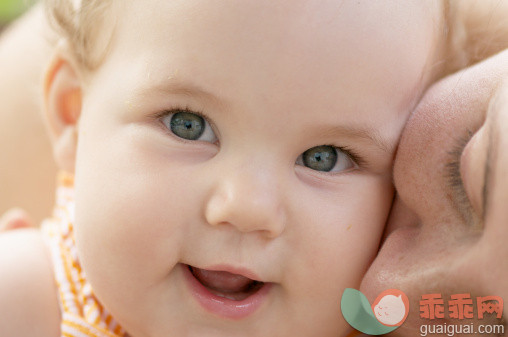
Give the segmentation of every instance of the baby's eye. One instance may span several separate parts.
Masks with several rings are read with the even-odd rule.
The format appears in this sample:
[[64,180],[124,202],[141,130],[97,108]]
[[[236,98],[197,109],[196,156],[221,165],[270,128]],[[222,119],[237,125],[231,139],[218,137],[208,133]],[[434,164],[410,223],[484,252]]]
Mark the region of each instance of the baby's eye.
[[198,140],[213,143],[217,142],[217,138],[208,122],[203,117],[191,112],[180,110],[175,111],[162,117],[162,121],[164,124],[172,133],[181,138],[189,140]]
[[314,170],[328,172],[341,172],[355,167],[355,164],[349,154],[336,147],[328,145],[321,145],[307,150],[297,158],[296,164],[305,166]]

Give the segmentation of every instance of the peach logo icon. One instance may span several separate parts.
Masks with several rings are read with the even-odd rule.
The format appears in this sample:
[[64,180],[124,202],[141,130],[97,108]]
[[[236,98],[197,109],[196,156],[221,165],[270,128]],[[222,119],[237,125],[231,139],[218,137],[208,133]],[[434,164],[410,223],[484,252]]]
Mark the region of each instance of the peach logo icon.
[[403,324],[407,317],[409,312],[409,301],[406,295],[401,291],[397,289],[391,289],[381,292],[371,305],[365,295],[355,289],[347,288],[342,295],[341,304],[341,309],[344,319],[355,329],[367,335],[383,335],[393,331]]
[[389,289],[378,295],[372,306],[373,311],[377,320],[381,323],[387,326],[400,326],[405,320],[409,311],[409,302],[407,296],[402,291],[395,289]]

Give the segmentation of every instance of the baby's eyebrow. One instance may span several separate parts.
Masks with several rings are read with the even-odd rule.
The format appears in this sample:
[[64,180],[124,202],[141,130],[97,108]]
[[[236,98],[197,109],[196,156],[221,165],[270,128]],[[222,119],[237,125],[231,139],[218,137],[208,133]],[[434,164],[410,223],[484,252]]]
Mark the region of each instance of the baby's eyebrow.
[[[396,142],[389,140],[382,136],[378,130],[370,127],[363,127],[352,125],[336,125],[334,126],[326,126],[318,130],[318,134],[326,137],[335,138],[342,138],[344,137],[365,139],[376,146],[379,149],[391,155],[395,152]],[[173,94],[193,97],[197,97],[210,102],[217,106],[225,106],[227,102],[222,98],[199,86],[191,82],[184,82],[174,78],[170,78],[159,82],[142,91],[140,95],[147,95],[155,93],[166,94]]]
[[154,93],[163,94],[172,94],[198,98],[212,103],[219,106],[225,104],[225,101],[209,91],[193,83],[189,82],[183,82],[175,78],[171,78],[155,83],[155,84],[143,89],[141,93],[142,96],[149,95]]
[[395,150],[396,143],[387,139],[381,135],[377,129],[366,127],[362,127],[350,125],[346,126],[342,125],[335,126],[327,126],[320,130],[319,134],[324,136],[338,138],[346,137],[355,138],[365,139],[373,144],[378,148],[383,151],[389,154],[393,154]]

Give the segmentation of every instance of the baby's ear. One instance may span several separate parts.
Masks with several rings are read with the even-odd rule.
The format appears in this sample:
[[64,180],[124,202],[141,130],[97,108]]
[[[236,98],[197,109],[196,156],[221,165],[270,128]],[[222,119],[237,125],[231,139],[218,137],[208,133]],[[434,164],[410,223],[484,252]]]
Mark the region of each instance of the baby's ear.
[[77,144],[77,127],[82,105],[82,83],[77,69],[72,61],[61,50],[57,50],[53,56],[44,76],[43,90],[44,98],[43,107],[47,121],[52,142],[54,156],[59,169],[73,173],[75,164]]

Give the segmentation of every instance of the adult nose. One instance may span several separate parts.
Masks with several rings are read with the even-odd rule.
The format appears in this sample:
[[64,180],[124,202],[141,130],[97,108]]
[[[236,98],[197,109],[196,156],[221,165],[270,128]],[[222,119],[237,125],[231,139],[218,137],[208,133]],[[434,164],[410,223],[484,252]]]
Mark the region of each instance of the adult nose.
[[281,185],[281,176],[273,166],[259,164],[264,160],[246,159],[238,161],[234,164],[228,163],[227,168],[217,175],[217,180],[206,203],[205,216],[208,223],[213,226],[232,226],[242,233],[257,232],[268,238],[279,237],[286,227],[286,214]]

